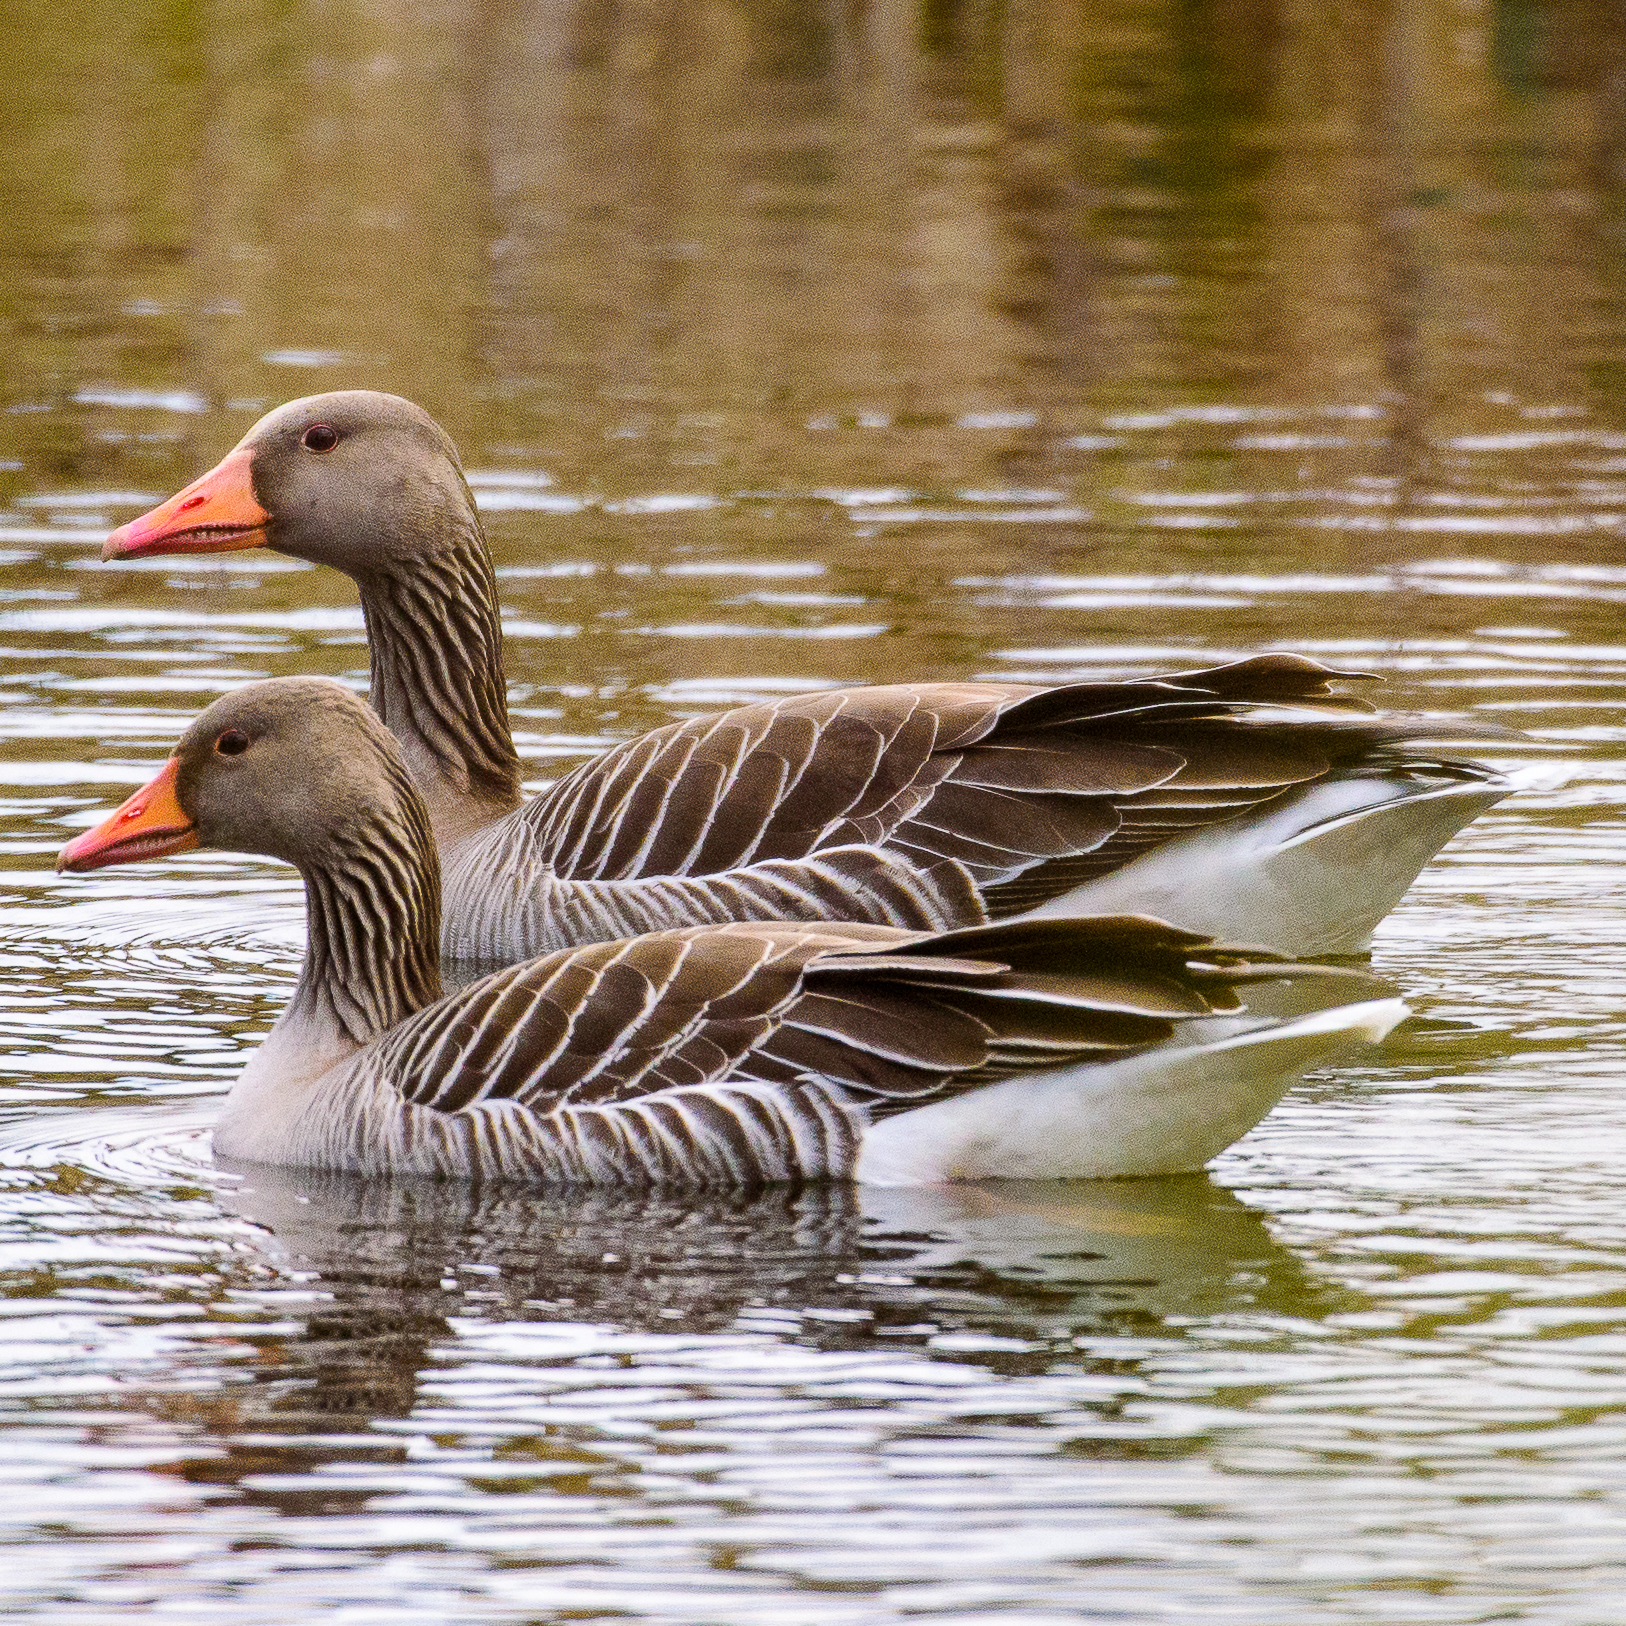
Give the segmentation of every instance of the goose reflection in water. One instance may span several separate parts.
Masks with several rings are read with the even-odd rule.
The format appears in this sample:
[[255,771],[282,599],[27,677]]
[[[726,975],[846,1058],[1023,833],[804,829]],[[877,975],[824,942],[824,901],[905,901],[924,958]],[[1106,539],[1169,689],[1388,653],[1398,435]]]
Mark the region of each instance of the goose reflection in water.
[[[317,1299],[295,1330],[263,1340],[254,1369],[259,1399],[237,1404],[276,1428],[349,1429],[375,1418],[407,1418],[422,1401],[421,1385],[489,1354],[493,1330],[507,1332],[505,1359],[535,1371],[538,1391],[558,1393],[557,1373],[632,1334],[619,1365],[692,1363],[685,1379],[702,1387],[726,1375],[705,1365],[706,1345],[769,1338],[815,1353],[872,1351],[891,1361],[960,1363],[1010,1377],[1089,1369],[1093,1358],[1077,1345],[1131,1330],[1179,1338],[1177,1318],[1248,1311],[1313,1312],[1331,1290],[1313,1282],[1252,1209],[1202,1175],[1133,1182],[1010,1182],[896,1190],[824,1185],[750,1193],[544,1190],[371,1180],[242,1164],[242,1185],[220,1191],[221,1204],[256,1225],[267,1257]],[[593,1387],[615,1386],[615,1373],[601,1371]]]

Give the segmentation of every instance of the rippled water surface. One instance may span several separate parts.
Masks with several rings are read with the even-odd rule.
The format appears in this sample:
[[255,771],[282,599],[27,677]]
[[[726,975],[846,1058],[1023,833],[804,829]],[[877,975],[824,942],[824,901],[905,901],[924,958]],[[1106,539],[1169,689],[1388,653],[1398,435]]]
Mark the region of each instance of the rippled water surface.
[[[1386,9],[1243,0],[777,5],[90,3],[54,17],[10,9],[0,277],[0,1309],[0,1614],[39,1621],[404,1622],[1203,1622],[1608,1623],[1626,1595],[1626,396],[1626,39],[1613,11],[1572,0],[1433,0]],[[218,854],[58,880],[54,850],[147,776],[200,705],[250,677],[311,671],[365,683],[362,619],[344,580],[265,553],[100,565],[100,536],[202,471],[277,400],[347,383],[398,389],[431,407],[461,443],[497,557],[520,750],[537,785],[606,744],[678,716],[783,691],[895,677],[1146,672],[1281,646],[1381,675],[1387,703],[1521,729],[1492,751],[1526,787],[1454,841],[1383,930],[1374,957],[1417,1013],[1379,1052],[1314,1078],[1204,1175],[1164,1181],[694,1199],[394,1188],[216,1166],[207,1149],[212,1108],[292,985],[303,927],[291,871]]]

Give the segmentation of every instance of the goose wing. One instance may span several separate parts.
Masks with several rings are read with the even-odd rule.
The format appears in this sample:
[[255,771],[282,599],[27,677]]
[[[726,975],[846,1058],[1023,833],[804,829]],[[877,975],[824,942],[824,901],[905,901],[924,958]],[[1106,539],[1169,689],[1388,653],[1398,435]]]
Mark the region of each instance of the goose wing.
[[1008,685],[967,683],[875,686],[796,696],[668,725],[588,762],[525,809],[556,872],[574,879],[617,880],[653,875],[710,875],[767,859],[803,857],[819,848],[876,839],[925,801],[954,764],[953,747],[986,736],[1002,708],[1036,691]]
[[926,868],[952,861],[965,869],[994,915],[1028,908],[1122,864],[1177,832],[1231,817],[1327,773],[1332,762],[1369,747],[1344,717],[1298,717],[1263,728],[1242,714],[1285,706],[1335,714],[1364,706],[1329,689],[1329,679],[1355,677],[1293,655],[1271,655],[1212,669],[1141,682],[1081,683],[1052,688],[988,683],[889,685],[796,696],[666,726],[587,763],[522,812],[552,872],[570,880],[625,881],[650,876],[704,876],[857,843],[882,846]]
[[476,1141],[469,1160],[474,1167],[519,1169],[563,1180],[738,1183],[850,1173],[866,1123],[1015,1073],[1115,1055],[1168,1037],[1177,1022],[1236,1006],[1233,983],[1285,971],[1275,959],[1216,949],[1207,939],[1146,918],[1122,917],[1090,921],[1020,923],[927,937],[878,927],[727,926],[687,929],[570,950],[500,972],[418,1013],[381,1042],[377,1060],[405,1101],[453,1119]]

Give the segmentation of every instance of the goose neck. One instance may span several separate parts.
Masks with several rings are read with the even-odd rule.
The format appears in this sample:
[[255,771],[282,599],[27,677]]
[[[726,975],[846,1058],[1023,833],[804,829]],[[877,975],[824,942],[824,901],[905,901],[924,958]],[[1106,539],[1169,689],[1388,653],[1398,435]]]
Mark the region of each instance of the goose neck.
[[398,741],[440,839],[456,838],[499,818],[520,804],[519,767],[509,723],[494,572],[476,520],[471,514],[466,525],[435,548],[398,567],[383,565],[358,578],[370,647],[372,704]]
[[300,981],[287,1015],[291,1027],[303,1031],[314,1048],[327,1052],[356,1050],[439,997],[440,876],[433,838],[425,807],[400,769],[397,815],[343,830],[325,843],[322,853],[299,862],[307,896],[307,946]]

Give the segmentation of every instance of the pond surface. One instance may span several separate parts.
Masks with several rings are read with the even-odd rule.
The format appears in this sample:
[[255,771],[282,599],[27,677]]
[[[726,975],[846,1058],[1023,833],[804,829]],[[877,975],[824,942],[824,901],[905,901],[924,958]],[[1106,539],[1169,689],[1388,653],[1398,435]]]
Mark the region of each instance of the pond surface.
[[[1354,9],[1262,0],[589,4],[92,0],[63,13],[9,10],[0,273],[0,1456],[0,1614],[63,1625],[113,1620],[718,1623],[1545,1623],[1602,1626],[1626,1593],[1626,48],[1619,16],[1574,0],[1450,0]],[[393,1188],[214,1165],[211,1111],[292,985],[303,927],[291,871],[218,854],[59,880],[54,851],[147,777],[200,705],[248,678],[310,671],[365,682],[363,624],[347,582],[271,554],[99,564],[101,535],[204,470],[276,401],[353,383],[420,398],[461,443],[498,558],[519,748],[537,785],[607,744],[681,715],[788,690],[890,678],[1141,673],[1285,646],[1382,675],[1387,704],[1523,729],[1492,752],[1526,787],[1455,840],[1384,928],[1373,956],[1417,1013],[1381,1050],[1312,1079],[1204,1175],[1161,1181],[695,1199]]]

